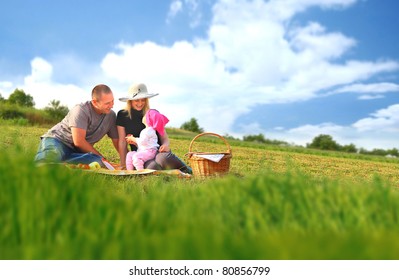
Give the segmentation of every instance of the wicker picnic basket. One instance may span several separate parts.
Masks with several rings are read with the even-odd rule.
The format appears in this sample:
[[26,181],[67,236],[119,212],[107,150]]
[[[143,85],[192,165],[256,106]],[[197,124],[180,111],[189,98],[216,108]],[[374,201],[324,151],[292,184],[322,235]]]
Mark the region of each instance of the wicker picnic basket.
[[[229,172],[230,164],[230,160],[232,157],[232,152],[230,146],[226,140],[221,136],[214,133],[207,132],[196,135],[192,140],[189,147],[189,151],[186,155],[188,157],[194,176],[203,178],[211,176],[219,176],[227,174]],[[200,137],[204,136],[206,135],[215,136],[223,140],[227,148],[226,152],[193,152],[193,145],[195,141]],[[223,155],[219,162],[215,162],[211,160],[207,159],[201,156],[211,156],[213,155]]]

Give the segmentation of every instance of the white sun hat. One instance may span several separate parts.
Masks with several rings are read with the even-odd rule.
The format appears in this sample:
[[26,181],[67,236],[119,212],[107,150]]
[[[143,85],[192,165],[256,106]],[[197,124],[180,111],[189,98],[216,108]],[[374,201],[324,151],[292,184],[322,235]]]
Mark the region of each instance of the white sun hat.
[[142,83],[138,83],[140,84],[134,84],[131,86],[130,87],[128,91],[128,95],[124,97],[119,98],[119,100],[123,102],[133,100],[135,100],[147,98],[151,98],[160,94],[156,93],[148,93],[148,91],[146,85]]

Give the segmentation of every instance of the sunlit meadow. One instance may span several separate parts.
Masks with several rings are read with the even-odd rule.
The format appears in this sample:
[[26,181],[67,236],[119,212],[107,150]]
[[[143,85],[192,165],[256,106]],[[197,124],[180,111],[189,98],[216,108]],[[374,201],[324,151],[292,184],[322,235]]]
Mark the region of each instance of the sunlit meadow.
[[[33,162],[40,136],[47,128],[32,127],[2,124],[0,140],[0,212],[0,259],[229,259],[399,259],[399,246],[396,241],[399,233],[399,168],[397,160],[375,157],[313,151],[299,148],[286,148],[230,141],[233,156],[229,175],[222,178],[184,179],[168,175],[149,175],[118,177],[71,170],[61,165],[36,167]],[[168,129],[173,151],[184,160],[194,134],[174,129]],[[204,137],[195,147],[203,151],[225,151],[226,145],[218,139]],[[96,145],[111,161],[117,161],[118,157],[109,140],[105,139]]]

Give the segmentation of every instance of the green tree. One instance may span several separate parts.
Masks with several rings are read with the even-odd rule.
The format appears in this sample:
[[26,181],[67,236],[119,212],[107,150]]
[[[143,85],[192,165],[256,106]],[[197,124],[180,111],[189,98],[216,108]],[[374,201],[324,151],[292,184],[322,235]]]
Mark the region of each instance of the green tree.
[[366,155],[371,153],[366,149],[364,148],[360,148],[359,151],[360,154],[366,154]]
[[387,150],[387,153],[393,156],[398,157],[399,157],[399,152],[397,148],[394,148]]
[[339,150],[340,146],[333,140],[332,136],[323,134],[321,134],[313,139],[312,143],[307,145],[308,148],[312,148],[326,150]]
[[13,93],[10,95],[8,99],[8,103],[18,105],[24,107],[34,107],[35,104],[32,96],[28,94],[27,94],[23,91],[25,90],[15,89]]
[[5,101],[5,100],[3,96],[2,96],[0,92],[0,103],[6,102]]
[[263,134],[260,134],[256,135],[251,135],[243,136],[243,141],[251,142],[255,142],[264,143],[266,142],[266,140]]
[[198,133],[202,133],[205,131],[201,128],[200,128],[198,123],[196,119],[195,118],[191,118],[188,122],[183,123],[180,128],[186,130]]
[[341,150],[345,152],[352,153],[357,153],[358,150],[357,149],[355,145],[351,143],[352,144],[342,146]]
[[388,152],[382,149],[376,148],[374,149],[370,152],[370,154],[375,155],[381,156],[385,156],[389,153]]
[[48,105],[44,109],[44,111],[48,113],[51,117],[53,119],[56,121],[60,121],[61,120],[65,117],[69,110],[68,107],[61,105],[60,106],[60,101],[56,100],[51,100]]
[[271,145],[285,146],[289,146],[289,143],[285,142],[285,141],[269,139],[265,138],[266,137],[262,134],[257,134],[259,135],[247,135],[243,136],[243,141],[251,142],[255,142],[260,143]]

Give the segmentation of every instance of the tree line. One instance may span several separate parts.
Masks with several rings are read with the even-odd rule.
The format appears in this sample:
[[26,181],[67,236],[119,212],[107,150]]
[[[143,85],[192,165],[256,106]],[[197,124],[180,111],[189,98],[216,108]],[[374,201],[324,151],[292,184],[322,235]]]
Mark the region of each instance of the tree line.
[[[0,93],[0,119],[15,119],[22,120],[22,123],[41,124],[55,123],[60,121],[69,112],[68,107],[60,104],[60,101],[56,100],[51,100],[47,106],[42,110],[26,110],[26,108],[33,109],[35,105],[33,97],[20,89],[15,89],[13,93],[12,92],[7,100]],[[385,150],[383,149],[374,149],[370,151],[363,148],[358,148],[353,144],[341,145],[334,140],[332,136],[324,134],[317,135],[319,136],[314,137],[311,143],[306,144],[306,148],[323,150],[336,151],[351,153],[357,153],[371,155],[386,156],[399,157],[399,151],[395,148]],[[294,146],[286,141],[268,139],[262,134],[258,134],[256,135],[245,135],[242,140],[246,142],[254,142],[263,144],[283,146]],[[199,125],[196,118],[192,118],[188,121],[183,123],[180,127],[181,129],[197,133],[203,133],[204,129]],[[236,140],[240,140],[230,136],[226,137]]]
[[[363,148],[357,148],[353,143],[345,145],[341,145],[334,140],[332,136],[324,134],[321,134],[315,137],[314,137],[311,143],[306,144],[306,148],[313,149],[335,151],[350,153],[356,153],[369,155],[388,156],[395,157],[399,157],[399,150],[395,148],[385,150],[383,149],[374,149],[370,151]],[[242,140],[246,142],[253,142],[270,145],[285,146],[296,146],[284,141],[267,139],[262,133],[255,135],[245,135]],[[199,126],[198,122],[195,118],[191,118],[188,122],[183,123],[183,125],[179,128],[186,130],[198,133],[202,133],[203,129]],[[241,140],[228,135],[225,137],[234,140]]]
[[69,111],[68,107],[60,104],[60,101],[56,100],[51,100],[46,107],[42,110],[34,109],[35,103],[33,97],[25,92],[24,90],[16,88],[14,92],[10,94],[8,99],[4,98],[0,93],[0,118],[4,120],[18,120],[18,123],[27,124],[44,124],[55,123],[61,120]]
[[351,153],[356,153],[372,155],[386,156],[399,157],[399,152],[397,148],[387,149],[388,150],[380,149],[374,149],[370,151],[363,148],[357,148],[354,144],[344,145],[339,144],[334,140],[332,136],[324,134],[319,134],[321,135],[316,136],[311,143],[306,145],[307,148],[319,149],[324,150],[339,151]]
[[[356,153],[369,155],[388,156],[395,157],[399,157],[399,149],[395,148],[385,150],[383,149],[374,149],[370,151],[363,148],[357,148],[353,143],[346,145],[341,145],[334,140],[332,136],[324,134],[321,134],[315,137],[314,137],[311,143],[306,144],[306,148],[313,149],[323,150],[344,152],[349,153]],[[266,139],[262,133],[257,135],[249,135],[243,137],[243,141],[255,142],[273,145],[286,146],[294,146],[284,141]]]

